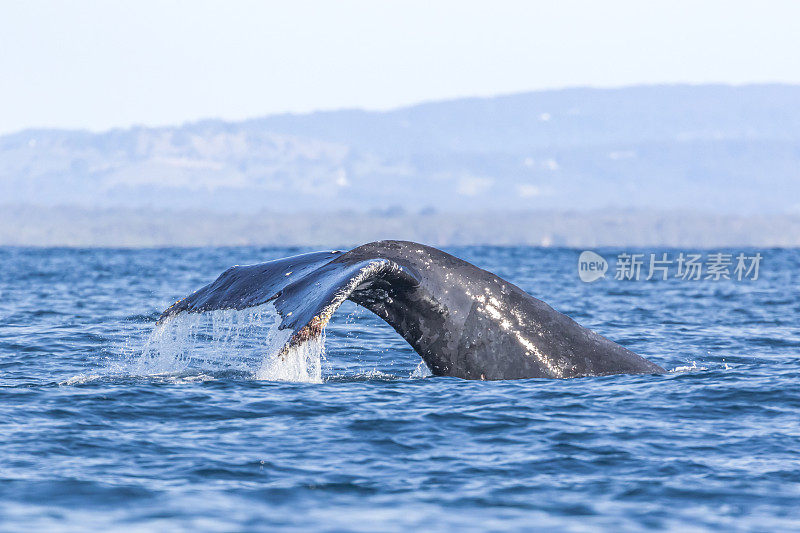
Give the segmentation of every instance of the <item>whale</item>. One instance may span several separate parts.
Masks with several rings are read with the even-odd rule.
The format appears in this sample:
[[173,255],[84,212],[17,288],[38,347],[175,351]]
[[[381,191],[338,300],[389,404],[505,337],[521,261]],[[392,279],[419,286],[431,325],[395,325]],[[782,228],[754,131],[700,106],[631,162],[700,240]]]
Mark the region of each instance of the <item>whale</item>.
[[272,303],[278,313],[280,330],[290,330],[283,351],[321,336],[332,315],[346,299],[373,312],[398,332],[420,356],[434,376],[447,376],[471,380],[502,380],[536,378],[570,378],[619,374],[659,374],[665,372],[662,367],[585,327],[509,282],[487,271],[436,248],[409,241],[386,240],[362,245],[347,251],[324,251],[308,253],[252,265],[234,266],[225,271],[214,281],[164,310],[157,322],[163,323],[182,313],[195,313],[231,309],[239,310]]

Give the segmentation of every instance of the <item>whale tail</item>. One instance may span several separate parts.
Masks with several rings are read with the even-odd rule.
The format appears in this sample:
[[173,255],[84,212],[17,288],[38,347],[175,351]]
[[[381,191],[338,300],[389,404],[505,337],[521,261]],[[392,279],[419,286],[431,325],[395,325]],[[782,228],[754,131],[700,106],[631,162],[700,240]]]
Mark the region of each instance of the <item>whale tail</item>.
[[213,282],[174,304],[164,311],[157,322],[161,323],[180,313],[197,313],[215,310],[234,309],[239,310],[272,302],[280,318],[279,329],[290,329],[294,332],[289,341],[289,346],[294,345],[319,335],[327,324],[335,310],[357,290],[362,297],[376,286],[384,286],[391,291],[416,285],[419,279],[396,263],[382,258],[369,259],[345,264],[333,261],[343,252],[332,251],[305,254],[254,265],[230,267]]
[[224,309],[242,309],[273,302],[280,318],[279,328],[292,330],[286,348],[319,336],[336,309],[347,299],[367,308],[382,318],[404,337],[423,359],[434,374],[474,379],[507,379],[537,377],[571,377],[620,373],[663,373],[660,367],[580,325],[501,278],[437,249],[406,241],[382,241],[364,245],[347,252],[315,252],[249,266],[235,266],[225,271],[213,282],[174,304],[162,313],[159,323],[178,313],[193,313]]

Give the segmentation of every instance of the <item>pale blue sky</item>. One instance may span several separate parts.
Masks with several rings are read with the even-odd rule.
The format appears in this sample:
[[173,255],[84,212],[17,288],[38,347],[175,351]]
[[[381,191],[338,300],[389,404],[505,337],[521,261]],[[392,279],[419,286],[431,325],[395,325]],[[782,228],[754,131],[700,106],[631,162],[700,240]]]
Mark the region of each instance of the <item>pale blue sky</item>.
[[273,113],[349,107],[385,109],[416,102],[461,96],[486,95],[579,85],[602,87],[652,83],[765,82],[800,83],[800,1],[568,1],[526,2],[412,1],[266,2],[132,1],[128,2],[0,0],[0,134],[30,127],[60,127],[100,129],[137,124],[169,124],[209,117],[239,119]]

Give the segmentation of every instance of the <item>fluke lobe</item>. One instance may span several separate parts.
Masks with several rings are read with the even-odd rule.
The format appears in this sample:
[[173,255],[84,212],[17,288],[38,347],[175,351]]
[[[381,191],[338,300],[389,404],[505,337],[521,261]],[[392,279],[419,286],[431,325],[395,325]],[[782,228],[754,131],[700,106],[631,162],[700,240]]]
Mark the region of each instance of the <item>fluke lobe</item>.
[[292,330],[286,348],[319,335],[339,305],[347,299],[372,311],[393,327],[420,355],[434,375],[474,379],[564,378],[616,374],[653,374],[665,372],[663,368],[586,328],[510,283],[493,274],[435,248],[408,241],[380,241],[363,245],[346,252],[315,252],[248,266],[235,266],[222,273],[215,281],[176,303],[162,313],[159,323],[181,312],[193,313],[224,309],[243,309],[273,301],[281,320],[279,328]]

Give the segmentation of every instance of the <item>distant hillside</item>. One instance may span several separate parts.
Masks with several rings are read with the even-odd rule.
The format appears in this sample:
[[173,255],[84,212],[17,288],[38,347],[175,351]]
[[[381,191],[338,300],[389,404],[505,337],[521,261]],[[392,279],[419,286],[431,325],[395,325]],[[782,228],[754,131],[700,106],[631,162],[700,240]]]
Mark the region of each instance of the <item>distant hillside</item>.
[[233,123],[212,120],[166,128],[135,128],[95,134],[81,131],[33,130],[0,137],[0,205],[70,205],[88,208],[189,209],[222,212],[316,212],[349,209],[359,212],[461,212],[545,209],[566,210],[626,208],[762,214],[800,212],[800,86],[759,85],[755,86],[660,86],[614,89],[573,89],[431,103],[387,112],[344,111],[270,117]]

